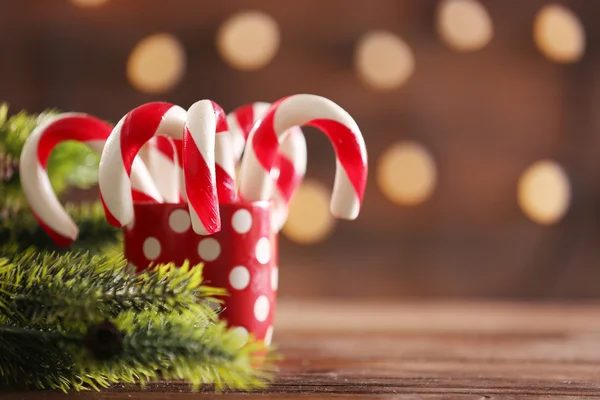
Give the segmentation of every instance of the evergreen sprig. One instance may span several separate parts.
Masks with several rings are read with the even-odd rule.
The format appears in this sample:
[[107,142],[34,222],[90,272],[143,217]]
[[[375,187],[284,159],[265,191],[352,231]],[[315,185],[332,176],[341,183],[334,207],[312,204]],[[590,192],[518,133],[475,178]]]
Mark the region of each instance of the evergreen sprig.
[[72,329],[54,330],[42,327],[32,328],[0,323],[0,383],[14,388],[32,387],[64,390],[98,390],[116,383],[145,384],[159,379],[170,380],[182,380],[191,384],[191,389],[196,390],[203,384],[214,384],[217,390],[230,388],[244,390],[262,388],[272,379],[272,356],[262,357],[266,349],[259,341],[243,346],[234,331],[229,330],[221,323],[208,325],[192,311],[187,311],[174,317],[150,311],[141,313],[126,313],[114,321],[89,326],[84,331],[78,326]]
[[83,390],[85,383],[77,374],[73,365],[72,358],[62,347],[63,337],[61,333],[54,330],[35,329],[21,326],[8,322],[5,317],[0,315],[0,388],[25,389],[31,388],[48,389],[59,389],[65,391],[71,389]]
[[[264,386],[271,376],[271,353],[261,342],[251,341],[245,346],[236,333],[217,321],[217,315],[213,308],[214,296],[224,296],[224,291],[203,285],[201,266],[176,268],[172,265],[161,265],[139,275],[129,274],[122,256],[107,256],[69,253],[61,254],[28,252],[1,263],[0,270],[0,379],[5,385],[21,387],[31,386],[65,390],[99,389],[118,382],[141,383],[158,379],[183,379],[195,386],[211,382],[218,388],[252,389]],[[102,325],[114,326],[115,332],[107,331],[90,342],[90,332]],[[260,364],[260,353],[268,357]],[[114,346],[105,352],[107,343]]]
[[208,301],[217,302],[216,297],[226,294],[223,290],[203,285],[201,264],[191,269],[189,262],[178,268],[172,264],[162,265],[139,274],[131,274],[126,271],[126,261],[121,254],[113,255],[92,255],[85,253],[67,253],[62,255],[30,251],[15,256],[11,262],[0,260],[0,305],[9,319],[24,324],[54,323],[64,320],[78,320],[85,324],[96,323],[107,318],[113,318],[124,312],[133,310],[139,312],[153,308],[160,313],[171,313],[193,310],[209,322],[212,314]]
[[[32,247],[39,251],[63,252],[77,250],[94,253],[105,252],[106,247],[121,242],[122,236],[120,230],[107,223],[101,202],[97,201],[93,203],[83,203],[79,204],[69,203],[65,205],[65,209],[79,228],[79,235],[77,239],[68,250],[58,248],[35,219],[29,209],[25,208],[5,213],[3,217],[0,213],[0,244],[14,244],[17,251],[23,251]],[[0,256],[5,255],[0,248]]]
[[[218,391],[227,388],[247,389],[264,387],[270,378],[272,370],[270,364],[273,357],[268,354],[266,359],[261,359],[266,350],[262,342],[252,342],[245,346],[236,332],[225,327],[224,323],[217,323],[206,326],[203,320],[187,310],[176,317],[162,315],[157,318],[151,313],[126,313],[118,320],[117,325],[122,328],[125,335],[122,353],[107,360],[97,359],[96,367],[105,372],[107,376],[116,371],[119,375],[133,371],[137,371],[139,381],[143,384],[155,378],[154,370],[160,370],[162,379],[173,380],[183,380],[192,384],[192,389],[198,389],[201,384],[215,384]],[[143,366],[153,366],[149,370]],[[262,367],[257,366],[262,362]]]

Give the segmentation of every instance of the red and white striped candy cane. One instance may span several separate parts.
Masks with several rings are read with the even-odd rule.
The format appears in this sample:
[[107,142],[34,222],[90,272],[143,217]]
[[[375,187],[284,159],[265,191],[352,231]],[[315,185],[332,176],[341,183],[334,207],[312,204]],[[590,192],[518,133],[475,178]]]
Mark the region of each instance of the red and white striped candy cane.
[[110,134],[101,157],[99,172],[99,185],[101,197],[109,223],[114,226],[121,227],[130,223],[133,219],[133,201],[129,193],[131,185],[130,176],[133,159],[135,158],[141,147],[153,137],[160,135],[167,136],[176,140],[181,140],[187,115],[186,111],[181,107],[165,102],[151,102],[133,109],[120,120]]
[[292,197],[304,178],[306,172],[307,160],[307,152],[306,141],[302,130],[298,127],[293,127],[288,131],[288,135],[280,146],[272,171],[272,175],[275,180],[275,186],[273,196],[274,205],[273,216],[273,230],[277,232],[281,230],[287,219],[289,210],[289,204]]
[[238,107],[227,115],[227,119],[229,128],[229,134],[233,149],[233,155],[236,163],[240,161],[242,157],[250,131],[257,120],[266,112],[270,105],[270,103],[264,102],[255,102]]
[[[275,189],[273,195],[274,206],[273,219],[273,227],[275,231],[279,231],[287,219],[289,202],[293,194],[301,183],[305,174],[307,161],[306,148],[306,142],[302,130],[298,127],[293,127],[280,147],[272,169],[271,174],[275,182]],[[266,112],[271,104],[264,102],[257,102],[239,107],[228,115],[228,120],[230,128],[230,136],[234,146],[234,154],[236,162],[240,160],[248,137],[253,126]]]
[[193,230],[199,235],[208,235],[220,231],[221,227],[219,208],[219,204],[229,204],[235,202],[237,196],[235,188],[235,166],[231,144],[227,135],[228,130],[226,116],[222,108],[211,100],[202,100],[195,103],[189,108],[183,143],[183,155],[185,184]]
[[354,119],[336,103],[321,96],[306,94],[300,94],[281,99],[274,103],[251,132],[242,162],[240,175],[240,197],[247,201],[267,200],[270,196],[270,174],[276,159],[278,147],[285,139],[291,127],[307,125],[317,127],[329,136],[336,154],[336,173],[330,208],[334,217],[353,220],[359,215],[367,179],[367,154],[364,139]]
[[155,136],[141,148],[139,154],[145,163],[161,194],[167,203],[177,203],[182,201],[180,184],[182,173],[181,162],[178,157],[178,151],[176,146],[181,146],[181,141],[177,141],[165,136]]
[[[56,146],[62,142],[74,140],[85,144],[97,152],[101,153],[112,128],[108,123],[89,115],[81,113],[62,113],[47,120],[35,128],[26,141],[23,148],[20,159],[20,182],[27,201],[33,213],[43,228],[58,246],[67,247],[77,238],[78,228],[62,206],[56,196],[49,181],[46,169],[47,163],[51,153]],[[150,176],[142,160],[137,158],[132,173],[132,195],[136,201],[148,201],[161,202],[162,199]]]

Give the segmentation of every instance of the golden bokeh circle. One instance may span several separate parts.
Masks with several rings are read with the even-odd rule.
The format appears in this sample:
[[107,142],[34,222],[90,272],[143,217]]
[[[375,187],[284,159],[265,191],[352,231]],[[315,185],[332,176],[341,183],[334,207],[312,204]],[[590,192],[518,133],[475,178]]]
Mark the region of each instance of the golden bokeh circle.
[[220,26],[217,34],[216,43],[218,51],[224,61],[233,68],[240,70],[257,70],[267,65],[275,56],[280,46],[280,32],[277,22],[269,15],[261,11],[244,11],[233,15]]
[[554,161],[550,160],[543,160],[535,163],[525,170],[519,180],[517,194],[517,199],[520,207],[525,214],[532,220],[537,223],[547,225],[555,223],[562,219],[569,207],[571,198],[571,189],[568,176],[563,167]]
[[101,6],[108,2],[108,0],[70,0],[70,2],[74,5],[78,7],[85,8],[93,8]]
[[146,37],[136,44],[129,57],[126,68],[127,77],[132,86],[142,93],[164,93],[170,90],[181,81],[185,74],[186,66],[186,55],[183,46],[177,38],[170,34],[162,33],[158,33]]
[[397,35],[393,33],[385,31],[373,31],[367,33],[361,37],[356,46],[355,51],[355,67],[360,78],[367,86],[375,90],[382,91],[389,91],[400,87],[413,75],[415,68],[415,58],[413,52],[407,43]]
[[437,17],[437,27],[438,33],[442,39],[447,45],[455,50],[463,52],[475,51],[484,47],[492,40],[493,34],[493,26],[491,18],[485,7],[478,0],[444,0],[439,3]]
[[421,203],[428,199],[434,191],[437,181],[437,168],[433,157],[425,147],[415,141],[403,141],[395,144],[388,148],[379,160],[377,175],[378,184],[384,195],[392,201],[400,205],[413,205]]
[[310,244],[320,242],[326,239],[331,233],[335,225],[335,221],[330,212],[329,205],[331,192],[326,186],[318,182],[311,180],[306,180],[299,186],[290,203],[288,218],[282,230],[283,234],[289,239],[294,242],[304,244]]
[[550,60],[559,63],[570,63],[575,62],[581,59],[585,53],[586,39],[584,28],[581,22],[574,12],[562,5],[556,4],[551,4],[543,7],[536,16],[534,26],[534,40],[540,52]]

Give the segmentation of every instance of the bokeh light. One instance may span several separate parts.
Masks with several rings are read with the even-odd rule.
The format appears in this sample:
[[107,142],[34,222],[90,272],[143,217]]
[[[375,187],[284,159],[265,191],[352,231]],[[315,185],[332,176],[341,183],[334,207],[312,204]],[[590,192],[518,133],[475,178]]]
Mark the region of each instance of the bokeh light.
[[70,2],[74,5],[78,7],[85,8],[92,8],[101,6],[108,2],[108,0],[70,0]]
[[437,16],[437,25],[438,33],[443,41],[455,50],[465,52],[478,50],[486,46],[491,40],[493,36],[493,27],[491,19],[485,7],[478,0],[442,0],[439,4]]
[[427,149],[418,143],[411,141],[405,141],[394,144],[380,157],[377,173],[378,184],[384,195],[394,202],[401,205],[413,205],[424,202],[431,195],[435,188],[437,180],[437,172],[434,159]]
[[383,91],[387,91],[395,89],[401,86],[411,77],[415,69],[415,60],[413,52],[407,43],[398,36],[393,33],[385,31],[373,31],[364,35],[359,41],[355,50],[355,66],[360,77],[365,84],[373,89]]
[[571,63],[580,60],[585,51],[586,43],[586,39],[583,26],[578,17],[570,10],[564,6],[556,4],[552,4],[544,7],[537,13],[534,25],[534,40],[541,53],[554,62],[565,63]]
[[290,206],[288,219],[282,230],[283,234],[289,239],[295,242],[303,244],[309,244],[323,241],[333,230],[335,222],[329,210],[330,194],[329,188],[318,182],[310,180],[305,180],[294,195],[291,201]]
[[241,70],[255,70],[266,66],[274,57],[278,50],[280,42],[280,34],[277,22],[269,15],[260,11],[245,11],[233,15],[221,25],[217,34],[217,48],[223,60],[233,68]]
[[546,225],[558,222],[564,215],[568,209],[571,197],[571,190],[568,176],[562,167],[552,160],[543,160],[533,164],[521,175],[518,185],[518,202],[523,212],[532,220],[537,223]]
[[146,93],[164,93],[168,91],[181,81],[185,73],[186,67],[186,56],[184,48],[177,38],[172,35],[163,33],[158,33],[149,36],[140,41],[134,48],[129,57],[127,64],[127,76],[131,85],[141,92]]

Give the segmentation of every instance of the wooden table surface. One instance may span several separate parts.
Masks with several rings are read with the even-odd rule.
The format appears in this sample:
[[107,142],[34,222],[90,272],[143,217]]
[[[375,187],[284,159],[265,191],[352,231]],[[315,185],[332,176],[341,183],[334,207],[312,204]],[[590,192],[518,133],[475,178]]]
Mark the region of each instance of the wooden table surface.
[[[278,305],[275,341],[286,359],[281,363],[278,379],[267,391],[255,393],[227,393],[217,396],[224,399],[364,398],[385,399],[499,399],[540,398],[555,399],[600,398],[600,304],[451,303],[447,302],[387,304],[356,301],[338,302],[282,302]],[[170,399],[215,398],[214,392],[186,393],[186,386],[176,383],[155,384],[143,392],[131,387],[117,387],[101,393],[65,394],[47,392],[3,394],[1,399],[46,399],[101,399],[110,400],[133,399],[155,400]]]

